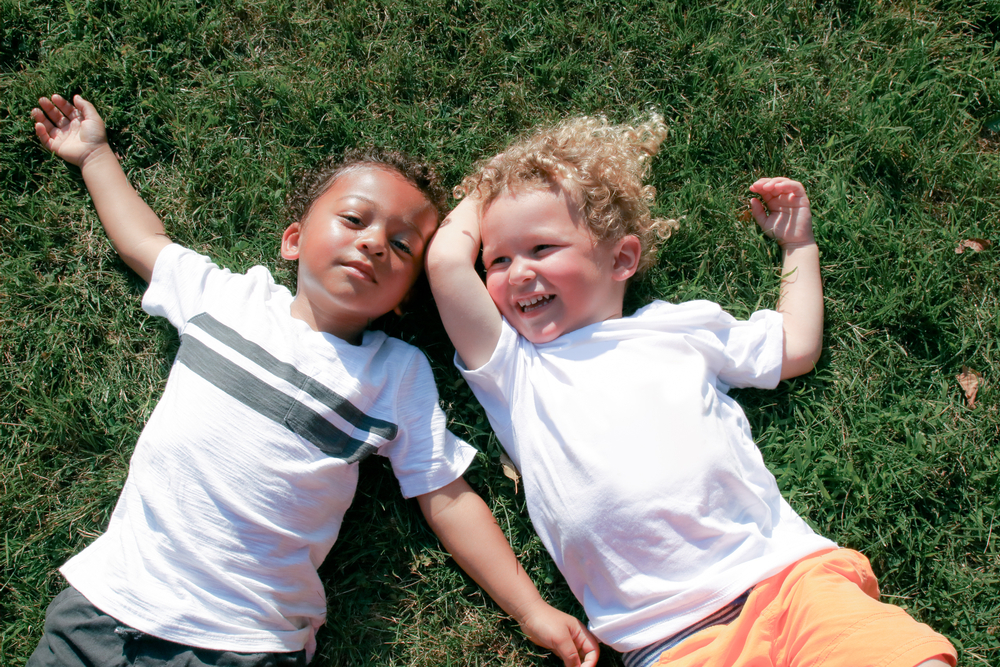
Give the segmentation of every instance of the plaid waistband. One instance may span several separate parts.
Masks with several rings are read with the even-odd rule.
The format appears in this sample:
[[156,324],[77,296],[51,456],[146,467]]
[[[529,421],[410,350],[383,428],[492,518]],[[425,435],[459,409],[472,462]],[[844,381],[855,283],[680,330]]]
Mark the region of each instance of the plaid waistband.
[[739,615],[752,589],[746,591],[737,598],[712,614],[663,640],[645,647],[621,654],[625,667],[649,667],[654,664],[661,654],[701,630],[710,627],[729,623]]

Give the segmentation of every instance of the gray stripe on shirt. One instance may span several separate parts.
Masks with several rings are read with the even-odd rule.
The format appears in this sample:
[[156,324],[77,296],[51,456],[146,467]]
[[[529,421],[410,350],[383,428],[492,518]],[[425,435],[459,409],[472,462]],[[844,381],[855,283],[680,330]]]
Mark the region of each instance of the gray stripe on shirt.
[[189,334],[181,335],[181,344],[176,360],[219,389],[263,416],[286,427],[294,433],[307,440],[327,455],[353,463],[364,459],[376,450],[375,446],[349,436],[312,409],[256,377],[252,374],[208,347],[201,341]]
[[207,313],[202,313],[190,319],[190,323],[194,324],[227,346],[274,375],[305,391],[318,401],[329,407],[344,419],[356,427],[389,440],[395,439],[398,427],[390,422],[368,416],[343,397],[301,372],[292,365],[276,358],[258,344],[248,340],[233,329],[225,325]]

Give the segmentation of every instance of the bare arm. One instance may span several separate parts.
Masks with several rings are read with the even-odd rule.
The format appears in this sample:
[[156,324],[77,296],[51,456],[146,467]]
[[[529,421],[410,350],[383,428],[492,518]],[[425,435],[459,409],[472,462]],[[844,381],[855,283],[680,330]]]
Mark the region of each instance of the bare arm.
[[479,207],[475,199],[467,197],[450,213],[435,235],[428,250],[426,260],[428,277],[439,312],[447,332],[461,359],[468,368],[477,369],[489,361],[500,337],[501,317],[475,267],[481,244]]
[[104,123],[93,105],[77,94],[72,103],[54,94],[51,99],[43,98],[39,100],[40,107],[32,110],[36,133],[45,148],[74,165],[79,167],[103,226],[116,251],[129,266],[146,281],[150,280],[155,261],[160,251],[171,242],[160,220],[129,183],[107,141]]
[[543,601],[536,588],[517,560],[506,538],[482,499],[468,485],[464,479],[460,478],[440,490],[418,497],[419,504],[429,524],[458,564],[509,614],[518,622],[525,633],[534,643],[554,651],[563,661],[566,667],[595,667],[599,653],[598,642],[578,619],[557,610]]
[[818,248],[813,235],[809,200],[801,183],[785,178],[759,179],[749,188],[763,197],[764,205],[757,199],[751,200],[751,212],[764,232],[778,241],[783,253],[782,275],[779,300],[776,309],[783,314],[784,347],[781,378],[786,379],[807,373],[813,369],[821,354],[824,310]]

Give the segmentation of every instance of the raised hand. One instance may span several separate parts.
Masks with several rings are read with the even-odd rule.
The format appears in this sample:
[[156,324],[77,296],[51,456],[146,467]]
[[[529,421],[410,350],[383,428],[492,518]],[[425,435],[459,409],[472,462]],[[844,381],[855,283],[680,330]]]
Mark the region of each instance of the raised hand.
[[525,614],[520,624],[522,630],[531,641],[556,653],[563,662],[565,667],[595,667],[599,656],[599,644],[596,639],[578,619],[562,612],[539,600],[533,609]]
[[58,95],[52,95],[51,99],[44,97],[39,99],[40,108],[35,108],[31,111],[36,134],[45,148],[72,164],[81,167],[86,160],[96,153],[106,150],[110,153],[104,123],[94,106],[79,95],[74,96],[74,104]]
[[766,235],[773,238],[782,246],[796,246],[814,243],[809,200],[801,183],[782,177],[760,179],[750,186],[750,190],[760,195],[764,202],[754,197],[750,202],[751,212],[756,221]]

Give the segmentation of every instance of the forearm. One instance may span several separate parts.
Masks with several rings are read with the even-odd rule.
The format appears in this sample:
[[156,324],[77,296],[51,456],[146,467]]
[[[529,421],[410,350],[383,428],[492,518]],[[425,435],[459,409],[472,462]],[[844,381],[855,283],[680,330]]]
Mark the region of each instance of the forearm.
[[784,348],[782,380],[809,372],[815,365],[821,353],[824,314],[822,286],[819,263],[819,251],[815,242],[795,245],[790,244],[783,247],[783,265],[779,299],[776,309],[783,314]]
[[535,586],[519,563],[502,531],[483,500],[460,478],[437,494],[430,494],[418,500],[429,524],[458,565],[483,588],[504,611],[521,624],[534,606],[545,604]]
[[81,166],[81,172],[102,224],[115,249],[125,262],[145,280],[149,282],[155,259],[161,249],[170,242],[159,218],[141,198],[128,181],[116,157],[108,145],[93,152]]
[[489,360],[495,348],[501,332],[501,317],[475,267],[481,244],[478,203],[471,198],[463,201],[451,212],[435,235],[428,250],[426,262],[428,279],[443,324],[462,361],[470,369],[478,368]]

